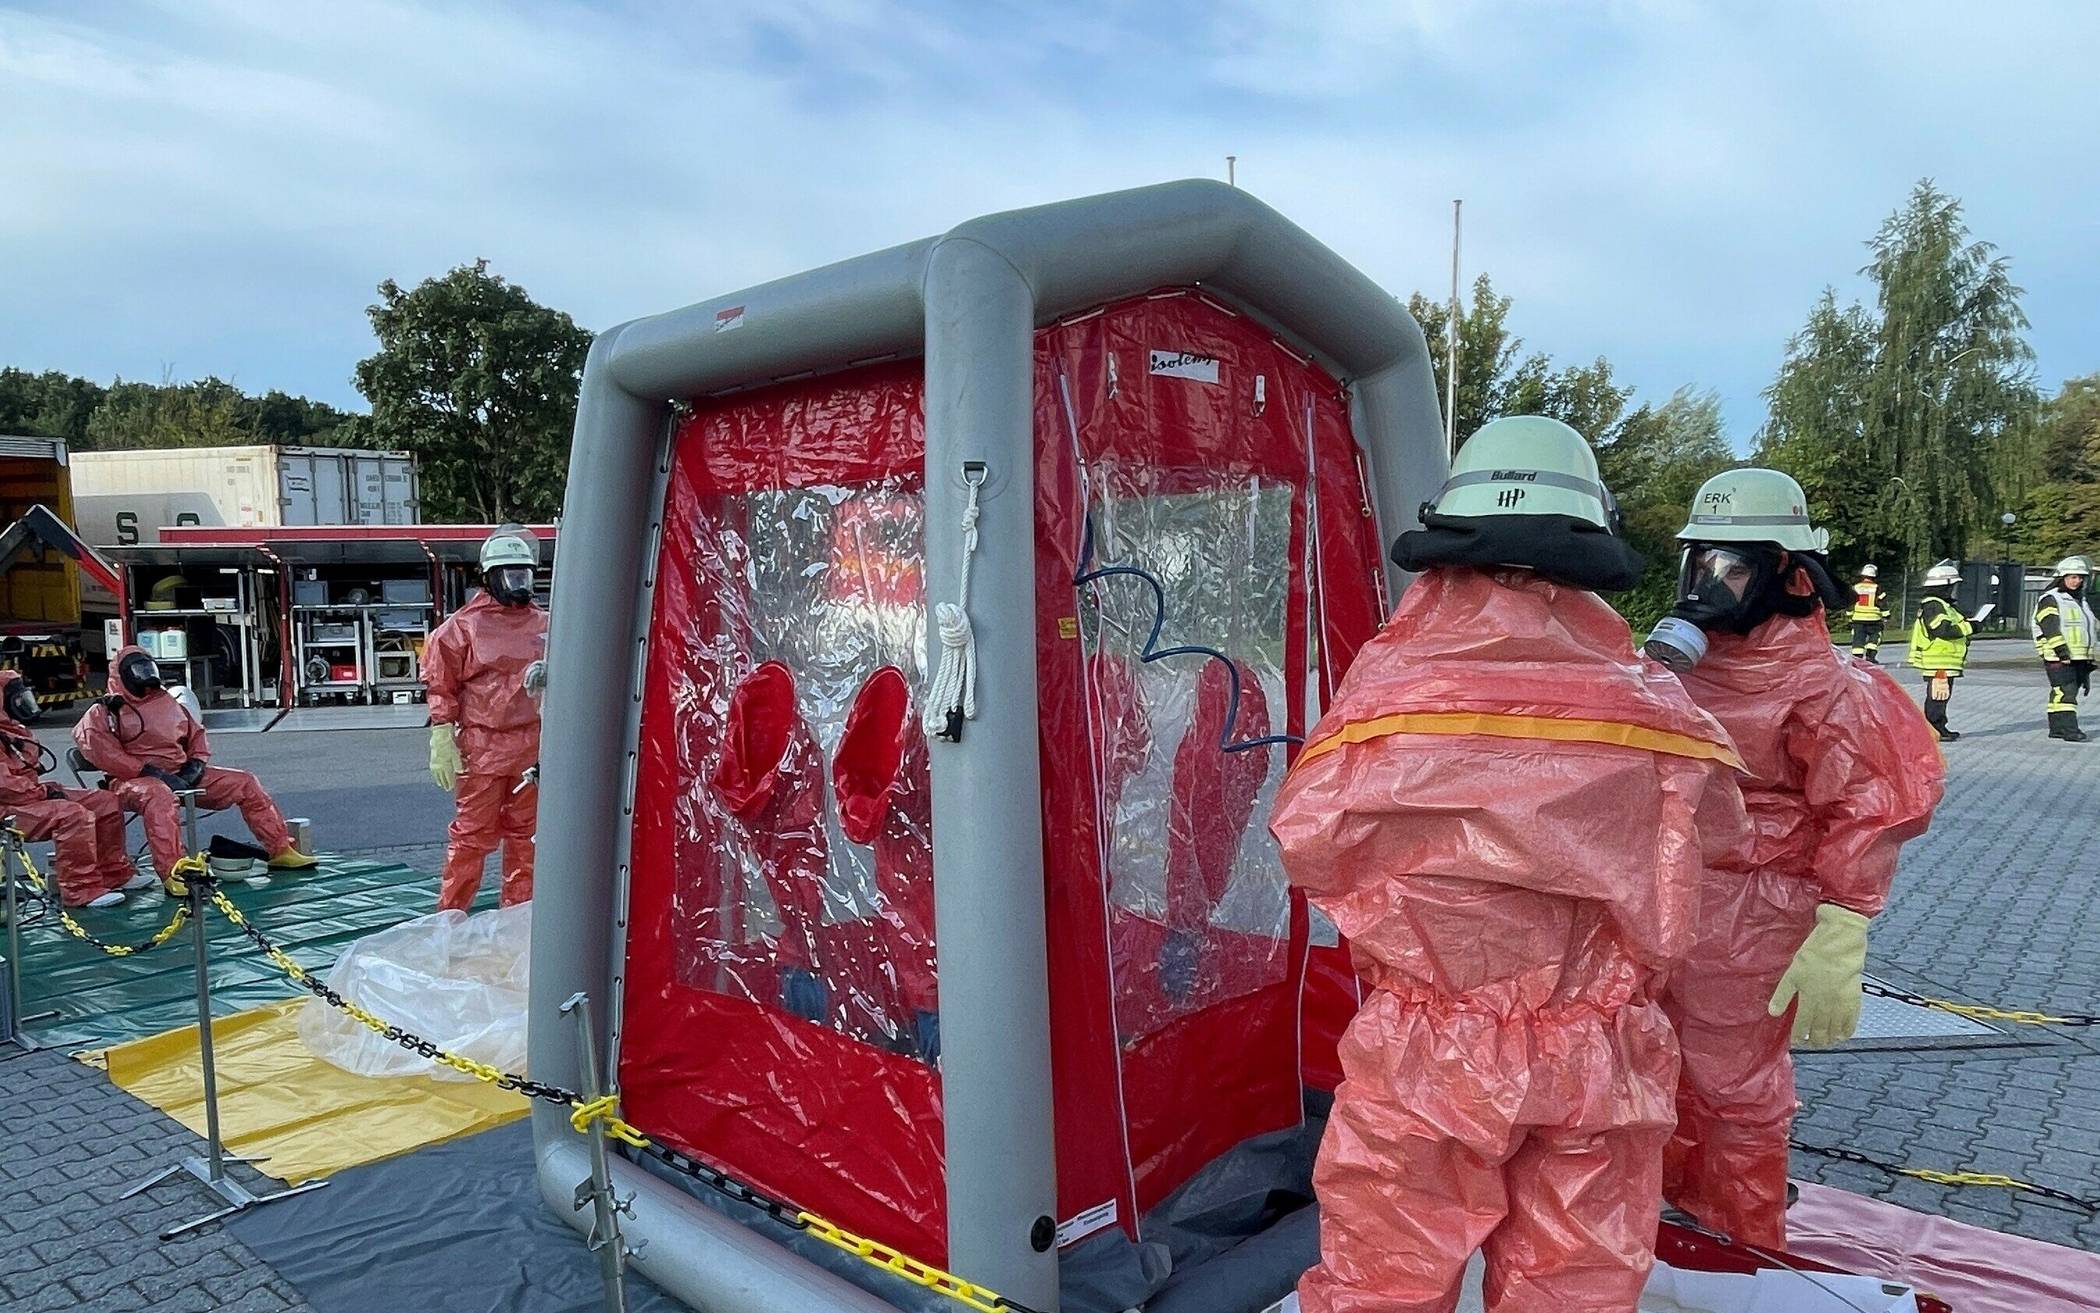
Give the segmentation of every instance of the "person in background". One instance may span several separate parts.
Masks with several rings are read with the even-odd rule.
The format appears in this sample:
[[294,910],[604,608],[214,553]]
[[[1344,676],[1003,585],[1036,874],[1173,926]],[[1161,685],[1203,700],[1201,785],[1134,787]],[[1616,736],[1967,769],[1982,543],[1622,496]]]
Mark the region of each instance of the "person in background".
[[34,694],[18,671],[0,669],[0,811],[12,817],[26,839],[55,842],[56,883],[65,906],[103,908],[124,902],[124,889],[151,886],[155,878],[134,870],[126,851],[123,811],[116,797],[102,790],[72,789],[40,778],[56,762],[27,727],[40,713]]
[[2050,691],[2047,707],[2049,738],[2082,743],[2088,738],[2079,727],[2076,708],[2079,693],[2089,690],[2100,630],[2084,589],[2092,570],[2086,556],[2072,555],[2055,564],[2053,585],[2038,601],[2032,624],[2037,649],[2044,663]]
[[1799,483],[1776,469],[1737,469],[1715,476],[1699,489],[1679,538],[1685,544],[1677,605],[1646,642],[1648,652],[1676,670],[1694,701],[1727,728],[1749,772],[1742,786],[1750,827],[1707,865],[1701,890],[1698,939],[1662,995],[1683,1052],[1675,1131],[1665,1163],[1664,1197],[1702,1224],[1752,1246],[1784,1246],[1790,1123],[1797,1105],[1789,1043],[1825,1048],[1851,1037],[1860,1017],[1869,920],[1885,907],[1902,843],[1923,833],[1943,791],[1944,759],[1916,707],[1888,674],[1834,650],[1825,611],[1846,600],[1824,563],[1827,533],[1812,527]]
[[1678,1048],[1656,995],[1691,942],[1704,840],[1730,837],[1745,824],[1728,736],[1664,669],[1635,655],[1626,624],[1593,590],[1630,588],[1641,574],[1585,439],[1560,421],[1527,415],[1493,420],[1468,440],[1420,530],[1399,537],[1394,563],[1419,572],[1385,629],[1364,647],[1280,788],[1271,823],[1289,877],[1348,937],[1367,996],[1340,1045],[1344,1074],[1315,1166],[1322,1257],[1297,1290],[1306,1313],[1450,1313],[1470,1254],[1483,1251],[1487,1310],[1631,1313],[1653,1264],[1663,1149],[1673,1123]]
[[479,889],[487,856],[502,848],[501,905],[510,906],[530,900],[534,873],[537,788],[535,772],[540,750],[540,712],[535,690],[527,687],[526,672],[545,657],[549,616],[534,600],[533,582],[538,559],[538,540],[528,530],[508,525],[487,538],[478,557],[485,587],[432,633],[422,659],[431,724],[430,771],[438,786],[456,795],[437,907],[467,911]]
[[164,880],[184,854],[184,828],[176,790],[199,790],[202,808],[237,807],[273,869],[309,869],[317,860],[296,850],[280,811],[253,773],[209,765],[211,751],[204,728],[162,685],[157,662],[142,648],[133,644],[118,650],[110,664],[110,695],[89,706],[73,729],[73,740],[88,762],[109,776],[109,788],[127,812],[142,815],[155,869]]
[[1864,565],[1853,587],[1853,599],[1849,614],[1851,622],[1851,655],[1877,664],[1886,613],[1882,605],[1881,589],[1878,583],[1878,567],[1872,563]]
[[1960,581],[1960,568],[1951,561],[1943,561],[1927,570],[1922,586],[1924,595],[1910,633],[1906,663],[1922,672],[1925,680],[1924,716],[1942,741],[1956,741],[1961,735],[1948,726],[1947,707],[1951,697],[1952,681],[1962,675],[1973,629],[1972,623],[1957,610],[1952,597]]

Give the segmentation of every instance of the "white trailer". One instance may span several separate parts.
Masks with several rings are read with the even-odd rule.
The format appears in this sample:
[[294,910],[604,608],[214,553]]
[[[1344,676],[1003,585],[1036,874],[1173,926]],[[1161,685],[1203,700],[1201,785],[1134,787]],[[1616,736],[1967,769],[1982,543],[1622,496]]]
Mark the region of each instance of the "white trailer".
[[281,526],[419,524],[418,470],[412,453],[345,448],[257,446],[75,452],[71,462],[78,528],[86,541],[99,546],[151,545],[160,541],[159,529],[172,526],[249,528]]

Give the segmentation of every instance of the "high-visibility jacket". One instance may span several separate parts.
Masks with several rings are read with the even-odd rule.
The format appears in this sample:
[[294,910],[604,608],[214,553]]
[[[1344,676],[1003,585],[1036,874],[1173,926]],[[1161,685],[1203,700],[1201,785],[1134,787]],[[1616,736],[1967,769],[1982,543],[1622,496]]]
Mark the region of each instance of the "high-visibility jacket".
[[1878,621],[1885,618],[1885,613],[1879,605],[1880,586],[1875,581],[1862,579],[1854,585],[1855,600],[1849,616],[1854,621]]
[[2050,661],[2094,661],[2096,640],[2100,638],[2100,622],[2080,592],[2075,594],[2059,587],[2044,592],[2037,605],[2033,625],[2036,647],[2043,659]]
[[1961,675],[1963,671],[1973,629],[1972,623],[1947,599],[1929,596],[1923,599],[1911,630],[1906,663],[1929,674]]

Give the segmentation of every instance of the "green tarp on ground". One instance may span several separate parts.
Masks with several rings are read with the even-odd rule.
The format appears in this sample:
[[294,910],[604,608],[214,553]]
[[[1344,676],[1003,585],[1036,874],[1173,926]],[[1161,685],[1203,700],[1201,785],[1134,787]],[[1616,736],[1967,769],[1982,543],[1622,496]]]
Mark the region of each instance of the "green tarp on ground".
[[[24,1027],[40,1044],[67,1049],[98,1048],[195,1023],[193,934],[188,926],[172,941],[148,952],[112,958],[66,933],[53,910],[22,927],[22,1014],[58,1013]],[[230,882],[225,890],[255,925],[308,970],[327,969],[347,943],[435,909],[435,878],[405,865],[324,856],[313,871],[276,874],[265,888]],[[223,1016],[301,992],[215,909],[207,917],[214,1015]],[[74,909],[73,916],[85,929],[111,943],[136,944],[166,924],[175,907],[161,897],[133,897],[120,907],[100,910]],[[493,880],[477,900],[474,911],[495,905],[497,893]]]

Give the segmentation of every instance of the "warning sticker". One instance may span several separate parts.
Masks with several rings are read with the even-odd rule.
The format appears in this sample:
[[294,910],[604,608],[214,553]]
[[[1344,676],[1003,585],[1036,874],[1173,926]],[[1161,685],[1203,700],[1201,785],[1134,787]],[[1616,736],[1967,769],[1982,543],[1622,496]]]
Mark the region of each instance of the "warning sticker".
[[1060,1224],[1056,1231],[1056,1242],[1059,1247],[1064,1247],[1116,1223],[1118,1215],[1118,1202],[1112,1199],[1085,1210]]
[[1186,379],[1213,385],[1219,384],[1220,366],[1218,358],[1181,351],[1176,351],[1154,348],[1149,351],[1149,371],[1151,375]]
[[737,329],[743,326],[746,306],[738,305],[715,312],[714,321],[714,331],[721,332]]

